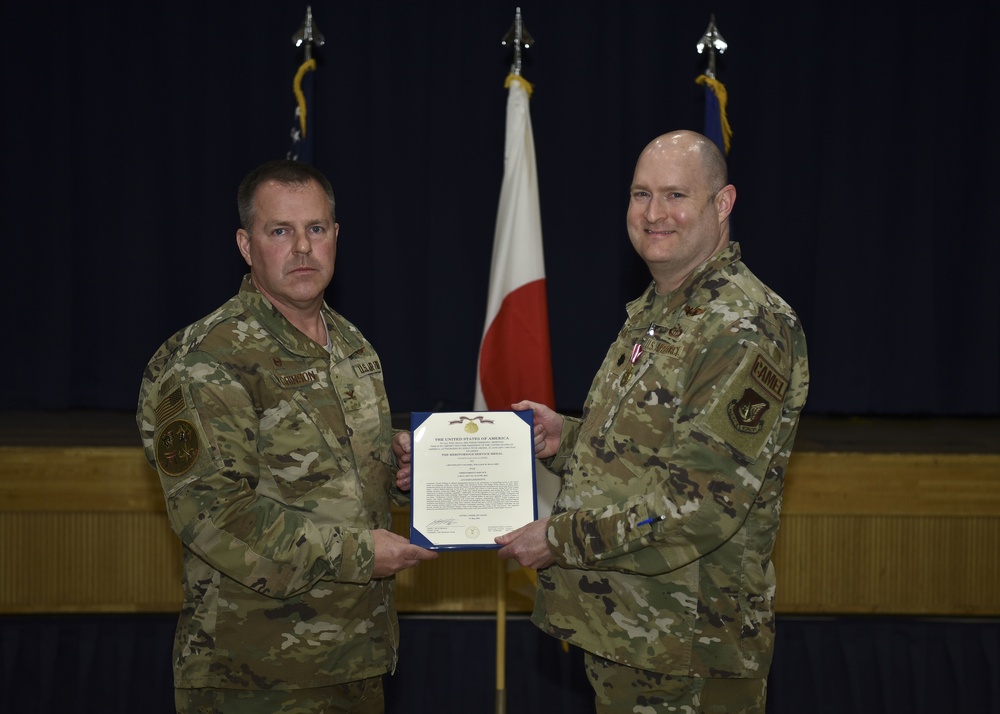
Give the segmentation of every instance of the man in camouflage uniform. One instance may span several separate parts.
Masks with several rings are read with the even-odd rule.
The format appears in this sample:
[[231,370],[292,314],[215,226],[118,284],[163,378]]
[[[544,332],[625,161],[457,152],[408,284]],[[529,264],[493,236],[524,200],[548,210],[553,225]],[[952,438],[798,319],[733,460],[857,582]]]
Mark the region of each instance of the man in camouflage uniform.
[[788,304],[757,279],[741,261],[739,244],[729,242],[728,219],[736,198],[721,153],[710,140],[692,132],[674,132],[650,142],[637,161],[627,216],[629,239],[652,273],[653,283],[643,296],[627,306],[628,318],[594,380],[580,419],[566,418],[527,400],[512,407],[534,410],[537,452],[564,481],[551,515],[497,539],[500,556],[539,570],[534,622],[548,634],[582,647],[599,712],[764,712],[767,676],[773,651],[775,575],[770,559],[777,531],[784,477],[808,383],[805,341],[798,318]]
[[436,555],[390,532],[390,499],[404,499],[394,480],[391,419],[378,355],[355,327],[323,302],[323,294],[333,275],[338,231],[331,185],[317,169],[287,160],[259,166],[242,181],[238,197],[242,228],[237,231],[237,246],[251,269],[237,295],[214,312],[171,337],[151,358],[142,381],[137,419],[147,459],[157,469],[166,498],[168,520],[183,542],[183,604],[175,640],[174,671],[177,708],[182,712],[383,712],[382,675],[395,668],[399,629],[393,599],[393,574]]

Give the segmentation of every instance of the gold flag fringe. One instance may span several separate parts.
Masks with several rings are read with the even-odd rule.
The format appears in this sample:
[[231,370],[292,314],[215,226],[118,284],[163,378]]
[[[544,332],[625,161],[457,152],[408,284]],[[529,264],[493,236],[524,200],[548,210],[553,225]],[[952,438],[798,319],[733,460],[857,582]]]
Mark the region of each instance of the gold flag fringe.
[[507,75],[504,85],[504,87],[509,89],[512,82],[515,81],[522,83],[530,99],[534,89],[533,85],[521,76],[512,73]]
[[293,82],[293,91],[296,98],[299,111],[299,119],[303,137],[306,137],[306,114],[307,112],[306,99],[301,87],[302,80],[306,72],[311,70],[315,70],[317,65],[315,59],[309,59],[302,63],[295,76]]
[[700,85],[707,85],[717,97],[720,109],[720,116],[725,152],[728,154],[731,144],[732,130],[728,120],[726,109],[727,103],[727,92],[725,86],[716,79],[707,76],[703,74],[696,78],[696,83]]

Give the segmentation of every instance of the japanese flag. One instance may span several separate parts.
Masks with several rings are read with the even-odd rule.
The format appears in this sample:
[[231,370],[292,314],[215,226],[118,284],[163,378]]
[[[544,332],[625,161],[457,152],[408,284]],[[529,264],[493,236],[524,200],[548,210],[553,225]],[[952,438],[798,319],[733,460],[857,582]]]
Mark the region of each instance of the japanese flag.
[[509,410],[511,404],[522,399],[529,399],[554,408],[554,397],[538,185],[529,105],[531,86],[518,75],[510,75],[507,80],[509,91],[507,105],[504,168],[494,239],[486,318],[478,365],[475,404],[477,410]]

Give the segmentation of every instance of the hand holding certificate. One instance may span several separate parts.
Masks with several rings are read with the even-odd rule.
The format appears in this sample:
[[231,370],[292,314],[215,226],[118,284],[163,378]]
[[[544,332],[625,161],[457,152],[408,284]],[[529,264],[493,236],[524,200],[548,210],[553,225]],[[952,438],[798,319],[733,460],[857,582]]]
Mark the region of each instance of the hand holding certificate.
[[450,413],[414,413],[411,418],[412,438],[411,543],[433,550],[498,548],[493,539],[537,519],[532,411],[516,412]]

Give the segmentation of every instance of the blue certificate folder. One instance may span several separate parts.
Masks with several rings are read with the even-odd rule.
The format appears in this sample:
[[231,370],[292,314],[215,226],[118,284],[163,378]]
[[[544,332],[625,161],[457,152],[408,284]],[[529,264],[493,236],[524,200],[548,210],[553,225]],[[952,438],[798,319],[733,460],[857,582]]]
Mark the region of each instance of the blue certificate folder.
[[[411,416],[412,457],[411,468],[410,542],[432,550],[499,549],[493,538],[537,519],[537,490],[534,453],[533,414],[527,411],[413,412]],[[516,448],[514,470],[503,459],[504,447],[494,450],[486,444],[510,442],[522,433],[526,441]],[[430,441],[422,442],[418,450],[418,438],[429,439],[432,429],[435,442],[434,449],[437,454],[454,444],[454,453],[435,456],[437,463],[465,461],[461,466],[451,463],[443,470],[431,462]],[[421,477],[421,467],[433,475]],[[505,509],[513,500],[518,504],[511,510]]]

